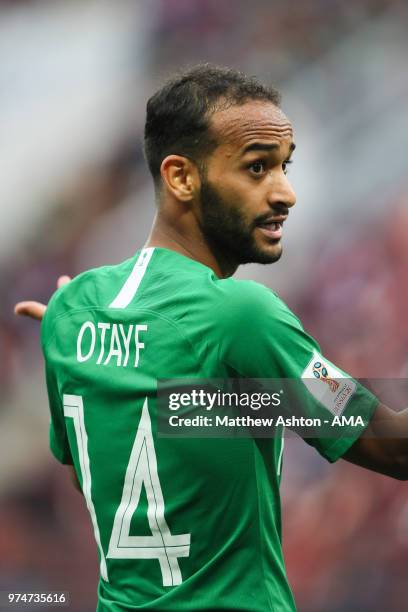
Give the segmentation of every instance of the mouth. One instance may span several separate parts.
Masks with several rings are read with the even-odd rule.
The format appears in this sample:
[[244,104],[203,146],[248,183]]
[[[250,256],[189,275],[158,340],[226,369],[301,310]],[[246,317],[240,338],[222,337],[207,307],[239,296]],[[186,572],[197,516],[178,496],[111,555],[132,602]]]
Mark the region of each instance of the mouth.
[[273,240],[280,240],[282,236],[282,232],[283,224],[287,217],[281,216],[283,217],[271,217],[267,219],[262,222],[257,224],[257,226],[261,231],[264,235]]

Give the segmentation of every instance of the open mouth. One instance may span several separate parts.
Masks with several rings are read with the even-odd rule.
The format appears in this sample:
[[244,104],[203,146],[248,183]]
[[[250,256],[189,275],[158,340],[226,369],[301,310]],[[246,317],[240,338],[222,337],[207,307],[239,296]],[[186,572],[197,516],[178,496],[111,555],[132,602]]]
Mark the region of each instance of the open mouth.
[[282,231],[283,221],[275,221],[271,220],[258,224],[257,227],[261,230],[263,234],[272,239],[277,240],[282,237]]
[[264,223],[260,224],[260,227],[268,229],[272,231],[276,231],[280,229],[282,227],[282,223],[278,222],[267,222],[269,223]]

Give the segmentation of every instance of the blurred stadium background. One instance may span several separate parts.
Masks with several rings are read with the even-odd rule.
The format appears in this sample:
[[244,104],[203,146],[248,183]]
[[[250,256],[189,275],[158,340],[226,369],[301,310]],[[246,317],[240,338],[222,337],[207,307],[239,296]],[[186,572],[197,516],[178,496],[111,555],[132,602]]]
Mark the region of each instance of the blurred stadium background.
[[[39,346],[39,326],[29,320],[17,320],[12,312],[15,301],[30,298],[47,301],[61,273],[75,275],[88,267],[117,262],[132,255],[143,243],[154,214],[151,183],[141,152],[145,100],[172,70],[202,60],[237,67],[276,85],[283,91],[283,107],[295,125],[298,148],[290,175],[299,197],[285,230],[285,256],[273,267],[245,266],[238,275],[262,282],[278,291],[320,343],[326,356],[357,377],[408,378],[408,164],[406,160],[408,80],[408,4],[403,0],[299,0],[293,3],[270,0],[105,0],[0,1],[0,144],[1,150],[0,221],[0,590],[29,591],[59,590],[71,591],[70,611],[87,612],[95,609],[97,565],[91,526],[81,496],[72,490],[65,473],[48,452],[48,412]],[[289,440],[286,444],[283,487],[284,545],[289,576],[301,612],[400,612],[407,609],[408,503],[405,485],[340,462],[332,467],[301,441]]]

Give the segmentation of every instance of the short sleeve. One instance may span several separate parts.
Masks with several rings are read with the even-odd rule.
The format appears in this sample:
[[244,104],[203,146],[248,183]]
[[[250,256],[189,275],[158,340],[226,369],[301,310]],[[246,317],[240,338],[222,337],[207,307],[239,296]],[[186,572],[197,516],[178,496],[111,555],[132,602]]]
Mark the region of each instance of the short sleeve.
[[220,343],[220,356],[232,376],[259,379],[293,379],[297,390],[296,401],[288,405],[288,410],[307,419],[319,418],[323,422],[332,421],[335,416],[342,417],[346,423],[351,421],[350,417],[356,417],[351,425],[336,429],[336,434],[327,435],[327,428],[321,430],[322,436],[310,438],[305,436],[305,441],[315,447],[322,456],[333,463],[343,455],[363,432],[379,402],[367,389],[324,357],[317,342],[305,332],[301,323],[278,296],[259,284],[245,281],[235,281],[237,286],[230,299],[228,321],[222,322],[225,332]]
[[50,348],[52,341],[51,330],[49,329],[50,317],[50,313],[48,309],[43,319],[41,329],[41,338],[42,346],[45,362],[45,373],[50,412],[50,419],[49,438],[50,448],[53,454],[58,461],[64,464],[73,464],[73,461],[69,445],[61,397],[59,391],[56,373],[52,363],[52,356]]

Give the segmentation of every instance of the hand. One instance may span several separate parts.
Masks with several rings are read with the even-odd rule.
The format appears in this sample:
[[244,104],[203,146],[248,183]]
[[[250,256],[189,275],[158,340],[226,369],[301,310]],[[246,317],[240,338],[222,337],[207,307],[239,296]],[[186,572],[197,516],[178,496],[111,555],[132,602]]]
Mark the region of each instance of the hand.
[[[43,317],[46,310],[46,305],[39,302],[31,301],[24,301],[16,304],[13,312],[17,315],[26,316],[38,320],[42,320]],[[71,277],[65,275],[58,278],[57,287],[59,288],[71,281]]]

